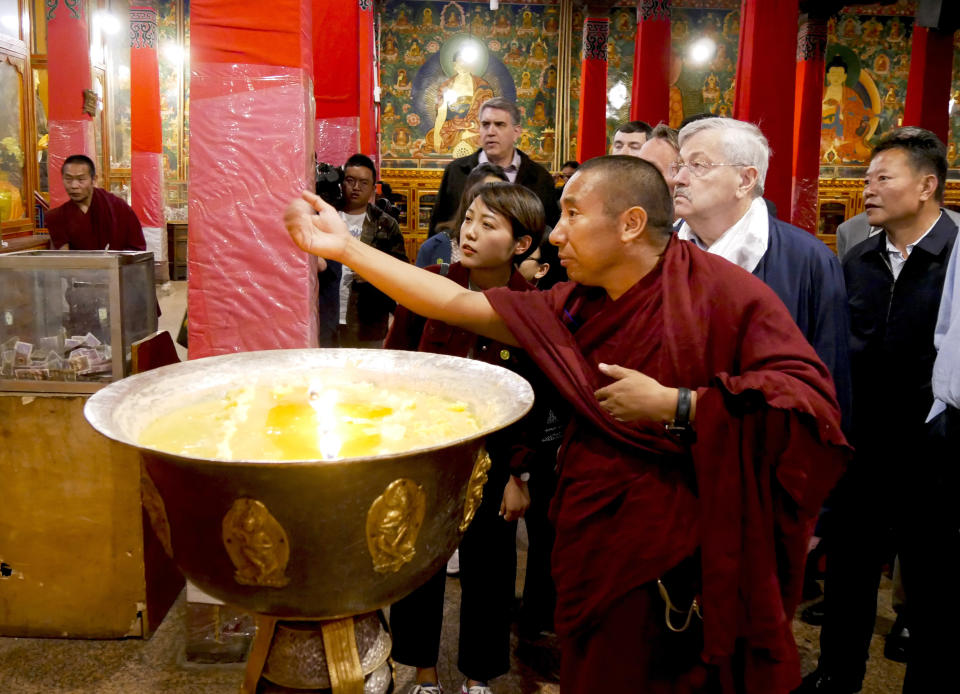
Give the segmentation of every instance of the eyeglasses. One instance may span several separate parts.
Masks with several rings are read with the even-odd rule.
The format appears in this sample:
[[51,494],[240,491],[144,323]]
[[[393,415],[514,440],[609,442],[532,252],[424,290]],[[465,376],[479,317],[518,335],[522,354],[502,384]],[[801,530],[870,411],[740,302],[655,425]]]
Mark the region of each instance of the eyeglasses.
[[681,161],[677,161],[670,164],[668,171],[669,175],[674,178],[677,177],[682,169],[687,168],[690,172],[692,176],[699,178],[705,175],[715,167],[732,166],[747,166],[747,164],[737,163],[712,163],[701,161],[696,161],[688,163]]
[[356,179],[348,176],[344,180],[345,184],[350,187],[360,188],[361,189],[370,187],[372,185],[372,181],[361,179]]

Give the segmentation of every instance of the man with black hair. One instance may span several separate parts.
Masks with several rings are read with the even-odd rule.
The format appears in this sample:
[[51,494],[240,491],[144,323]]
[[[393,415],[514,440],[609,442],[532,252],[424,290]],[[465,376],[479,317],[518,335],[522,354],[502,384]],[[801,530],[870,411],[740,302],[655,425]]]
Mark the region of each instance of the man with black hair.
[[[343,191],[344,207],[340,213],[352,235],[364,243],[385,252],[394,257],[407,262],[404,239],[397,221],[372,202],[375,193],[376,169],[372,159],[362,154],[353,154],[344,165]],[[390,315],[396,303],[353,272],[349,267],[343,266],[340,280],[339,347],[380,347],[386,334]]]
[[618,128],[614,135],[610,150],[610,155],[615,155],[619,154],[626,155],[639,156],[638,152],[652,132],[652,128],[647,122],[636,120],[625,123]]
[[[856,457],[832,497],[820,662],[798,691],[803,693],[852,694],[861,690],[876,616],[878,586],[891,535],[900,556],[911,629],[924,630],[924,625],[948,618],[939,610],[942,595],[933,597],[935,607],[927,614],[916,608],[918,578],[917,545],[905,538],[909,527],[913,538],[932,534],[932,528],[916,527],[940,496],[940,490],[930,488],[932,465],[956,462],[926,459],[926,420],[934,399],[931,382],[935,357],[934,335],[948,262],[959,230],[941,208],[947,169],[945,147],[931,131],[905,126],[888,133],[875,148],[865,177],[864,200],[868,222],[884,231],[859,243],[847,253],[843,266],[851,318],[850,360],[853,389],[852,441],[856,448]],[[951,681],[952,673],[943,672],[939,680],[914,671],[914,660],[921,649],[911,647],[906,678],[927,683],[903,691],[936,692],[930,683]],[[931,664],[927,659],[926,666],[946,668],[948,663]]]
[[514,103],[502,97],[494,97],[484,102],[479,111],[480,141],[481,148],[470,155],[456,159],[446,166],[430,219],[428,236],[433,236],[437,231],[437,225],[453,219],[461,200],[467,176],[481,163],[489,162],[502,168],[511,182],[522,185],[537,195],[544,207],[547,223],[551,227],[558,219],[557,193],[550,173],[541,165],[531,160],[529,156],[516,148],[515,144],[521,133],[520,111]]
[[96,186],[96,172],[94,163],[87,155],[75,154],[66,158],[61,169],[63,183],[70,200],[48,212],[45,219],[53,249],[92,250],[147,250],[141,223],[131,207],[122,199]]

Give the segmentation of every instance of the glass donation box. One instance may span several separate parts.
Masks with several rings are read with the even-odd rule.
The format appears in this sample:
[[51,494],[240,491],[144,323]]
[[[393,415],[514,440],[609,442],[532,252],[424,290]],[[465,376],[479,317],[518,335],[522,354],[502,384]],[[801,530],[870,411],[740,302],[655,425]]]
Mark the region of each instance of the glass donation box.
[[92,393],[108,383],[130,374],[131,366],[131,344],[157,331],[157,305],[154,284],[153,253],[138,251],[27,251],[0,255],[0,391],[20,391],[54,393]]

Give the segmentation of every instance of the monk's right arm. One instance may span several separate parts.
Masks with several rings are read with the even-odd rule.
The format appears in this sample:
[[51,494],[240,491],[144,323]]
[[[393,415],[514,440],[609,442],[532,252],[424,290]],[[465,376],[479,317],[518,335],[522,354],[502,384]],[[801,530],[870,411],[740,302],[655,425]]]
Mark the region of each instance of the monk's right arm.
[[392,257],[352,237],[336,211],[316,195],[304,191],[302,200],[292,202],[285,211],[284,222],[295,243],[304,250],[324,258],[340,261],[380,290],[408,309],[429,319],[436,319],[511,345],[518,345],[516,339],[482,293],[469,290],[448,279]]

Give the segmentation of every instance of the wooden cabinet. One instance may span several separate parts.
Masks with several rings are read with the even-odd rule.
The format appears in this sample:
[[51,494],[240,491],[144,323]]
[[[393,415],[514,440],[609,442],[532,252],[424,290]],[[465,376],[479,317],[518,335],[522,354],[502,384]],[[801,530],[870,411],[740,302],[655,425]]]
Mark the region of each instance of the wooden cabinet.
[[[841,178],[831,179],[821,178],[819,182],[818,211],[818,235],[831,235],[836,233],[837,226],[844,221],[864,211],[863,190],[864,184],[861,178]],[[948,180],[946,184],[944,206],[960,210],[960,180]]]
[[380,172],[383,181],[390,184],[395,199],[395,203],[401,210],[401,217],[398,221],[403,232],[408,256],[413,263],[420,246],[427,238],[430,217],[442,178],[443,169],[384,169]]
[[170,280],[179,281],[187,280],[187,256],[188,224],[184,222],[167,222],[167,229],[169,273]]

